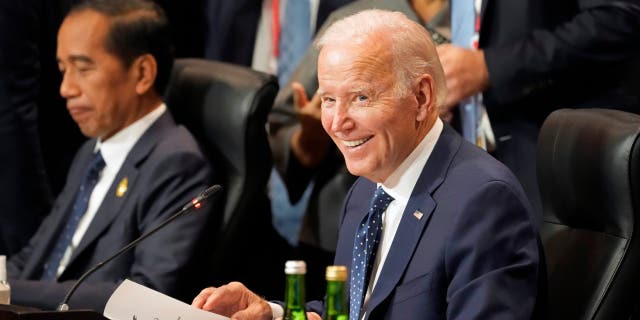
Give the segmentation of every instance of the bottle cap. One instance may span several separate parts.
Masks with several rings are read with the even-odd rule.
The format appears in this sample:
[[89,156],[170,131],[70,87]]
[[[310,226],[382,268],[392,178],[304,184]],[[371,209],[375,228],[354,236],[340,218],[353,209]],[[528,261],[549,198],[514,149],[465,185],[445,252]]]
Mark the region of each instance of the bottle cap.
[[326,280],[329,281],[346,281],[347,277],[347,267],[345,266],[327,266],[326,271]]
[[285,263],[285,274],[306,274],[306,264],[304,261],[298,260],[290,260]]
[[7,280],[6,267],[6,256],[4,255],[0,255],[0,281],[5,281]]

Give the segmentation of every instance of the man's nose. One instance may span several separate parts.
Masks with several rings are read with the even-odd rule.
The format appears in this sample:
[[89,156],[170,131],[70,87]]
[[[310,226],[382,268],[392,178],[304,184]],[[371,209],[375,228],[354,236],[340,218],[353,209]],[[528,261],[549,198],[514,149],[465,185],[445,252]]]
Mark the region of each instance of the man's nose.
[[73,97],[79,95],[80,91],[74,78],[70,73],[71,72],[66,72],[63,74],[62,81],[60,87],[60,94],[63,98],[68,99]]
[[333,116],[331,129],[335,132],[345,132],[350,130],[354,127],[354,123],[349,113],[349,106],[343,103],[340,103],[336,105],[335,111]]

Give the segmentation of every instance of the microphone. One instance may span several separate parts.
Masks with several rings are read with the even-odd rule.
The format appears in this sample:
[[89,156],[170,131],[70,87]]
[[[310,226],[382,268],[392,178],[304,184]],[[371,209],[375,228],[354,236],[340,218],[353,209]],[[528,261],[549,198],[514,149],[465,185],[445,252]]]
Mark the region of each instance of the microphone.
[[90,275],[99,269],[104,265],[128,251],[134,247],[143,240],[184,214],[194,210],[200,209],[204,201],[221,190],[221,186],[216,184],[206,189],[195,198],[183,206],[181,210],[171,216],[160,224],[131,242],[127,245],[105,260],[97,264],[82,275],[71,288],[66,295],[63,300],[58,306],[57,311],[68,311],[69,307],[67,303],[72,295],[81,283]]

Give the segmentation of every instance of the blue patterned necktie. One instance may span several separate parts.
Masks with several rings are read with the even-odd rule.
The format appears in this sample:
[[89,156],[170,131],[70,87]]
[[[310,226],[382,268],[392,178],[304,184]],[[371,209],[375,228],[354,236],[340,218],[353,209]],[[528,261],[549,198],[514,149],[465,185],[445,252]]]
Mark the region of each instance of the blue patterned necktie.
[[[471,48],[471,41],[474,35],[474,23],[475,21],[474,0],[451,0],[452,43],[460,47]],[[478,144],[478,129],[482,108],[481,95],[474,95],[462,101],[459,106],[462,136],[463,135],[465,139],[474,144]]]
[[41,278],[43,280],[54,281],[57,277],[57,271],[63,256],[68,247],[71,243],[72,238],[78,226],[80,220],[87,210],[90,197],[96,184],[99,179],[99,174],[104,167],[105,163],[100,151],[98,151],[85,170],[84,176],[76,197],[71,213],[67,218],[67,222],[57,241],[57,242],[46,263]]
[[286,0],[284,24],[281,28],[281,33],[279,45],[278,70],[278,78],[281,89],[286,85],[292,72],[295,68],[306,51],[311,41],[310,0]]
[[353,257],[351,272],[350,287],[350,315],[349,319],[356,320],[360,320],[360,313],[366,292],[366,289],[371,275],[371,271],[376,254],[382,231],[382,215],[394,198],[389,195],[380,187],[378,187],[372,200],[368,214],[361,223],[358,229],[354,240]]

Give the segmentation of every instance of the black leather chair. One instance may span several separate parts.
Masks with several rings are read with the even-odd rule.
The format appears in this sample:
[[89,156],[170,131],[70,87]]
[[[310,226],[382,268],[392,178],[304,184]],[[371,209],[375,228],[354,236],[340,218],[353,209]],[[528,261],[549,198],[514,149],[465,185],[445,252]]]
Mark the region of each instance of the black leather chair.
[[266,188],[272,166],[271,155],[265,127],[267,117],[278,89],[277,81],[275,77],[240,66],[200,59],[177,59],[165,95],[167,105],[177,122],[183,124],[192,132],[211,161],[216,175],[216,181],[223,186],[223,196],[213,203],[211,212],[219,218],[219,230],[211,230],[210,241],[215,241],[215,251],[201,253],[211,256],[211,262],[201,279],[203,288],[209,285],[219,285],[231,281],[242,281],[250,288],[265,295],[282,294],[284,283],[282,272],[284,261],[282,250],[284,240],[278,236],[272,226],[269,200],[266,193]]
[[553,112],[544,122],[539,136],[537,161],[538,177],[543,205],[544,219],[541,228],[541,235],[547,260],[550,319],[630,319],[640,295],[640,116],[616,110],[594,109],[564,109]]

